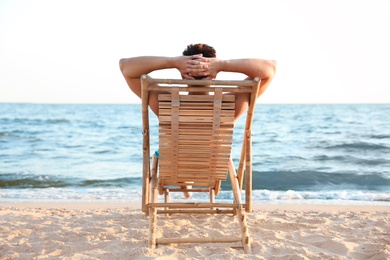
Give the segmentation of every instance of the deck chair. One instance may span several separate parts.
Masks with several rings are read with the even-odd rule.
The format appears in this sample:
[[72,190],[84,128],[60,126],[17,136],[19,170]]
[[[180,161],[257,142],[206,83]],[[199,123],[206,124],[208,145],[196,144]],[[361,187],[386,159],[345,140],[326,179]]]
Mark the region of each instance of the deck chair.
[[[251,249],[248,229],[245,218],[245,213],[252,211],[252,189],[251,134],[252,120],[256,102],[255,102],[260,84],[260,79],[239,81],[215,80],[196,80],[156,79],[144,74],[141,78],[142,94],[143,137],[143,174],[142,209],[149,217],[149,246],[154,249],[157,244],[186,243],[209,243],[238,242],[245,252],[250,253]],[[174,238],[156,238],[157,220],[157,214],[174,214],[172,213],[189,214],[221,214],[225,213],[236,215],[241,235],[236,237]],[[250,103],[247,111],[242,150],[238,170],[234,167],[231,153],[234,122],[235,96],[228,93],[243,92],[250,94]],[[154,91],[158,91],[159,109],[159,152],[153,154],[151,166],[150,159],[149,112],[148,106],[149,94]],[[169,196],[170,192],[207,192],[210,197],[210,201],[190,202],[170,202]],[[234,201],[227,203],[215,202],[215,195],[219,193],[222,181],[226,180],[229,173]],[[244,180],[245,178],[245,203],[240,199]],[[158,202],[158,195],[164,195],[164,202]],[[198,95],[188,95],[188,92],[199,92]]]

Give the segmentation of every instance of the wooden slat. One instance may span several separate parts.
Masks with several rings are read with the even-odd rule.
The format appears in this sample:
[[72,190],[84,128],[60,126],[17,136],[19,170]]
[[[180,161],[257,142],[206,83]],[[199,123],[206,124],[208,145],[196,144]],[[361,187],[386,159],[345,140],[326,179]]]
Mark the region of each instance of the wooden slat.
[[[217,142],[219,146],[220,145],[224,143],[230,144],[232,141],[232,137],[226,135],[222,135],[218,136],[218,138],[210,140],[209,136],[198,135],[200,136],[192,135],[188,135],[184,136],[179,134],[178,140],[183,144],[192,144],[194,145],[198,144],[202,142],[206,142],[210,143],[213,142]],[[171,136],[167,134],[160,134],[160,139],[163,143],[164,142],[168,141]]]
[[[195,129],[192,126],[188,125],[182,126],[181,124],[181,128],[179,130],[179,135],[185,134],[189,136],[197,135],[202,136],[209,138],[213,131],[209,128],[205,128]],[[229,127],[223,127],[219,129],[218,134],[218,135],[223,136],[231,136],[233,133],[233,128]],[[159,132],[161,135],[165,135],[169,133],[170,133],[170,128],[166,128],[163,126],[164,127],[160,127]],[[188,127],[188,129],[183,129],[183,128]]]
[[[195,116],[193,115],[202,116],[212,116],[213,111],[211,109],[205,110],[197,110],[181,109],[179,112],[179,116]],[[234,117],[235,110],[222,110],[221,113],[221,117]],[[171,109],[160,109],[159,111],[159,115],[171,115],[172,113]]]
[[[213,176],[212,178],[207,174],[205,172],[205,176],[206,176],[211,180],[209,181],[205,181],[203,177],[202,178],[188,177],[180,177],[167,175],[163,175],[160,177],[164,184],[164,186],[179,186],[184,185],[181,183],[188,182],[193,182],[194,185],[204,187],[212,187],[215,183],[215,181],[221,181],[226,179],[226,174]],[[199,175],[195,175],[193,176],[197,176]]]
[[181,85],[193,85],[212,86],[216,85],[235,86],[253,86],[254,84],[253,80],[193,80],[171,79],[162,79],[152,78],[150,76],[148,80],[150,84],[165,84],[172,85],[170,84]]
[[[185,103],[202,102],[203,105],[204,103],[205,102],[210,102],[211,107],[213,105],[214,95],[182,95],[180,99],[180,101]],[[235,97],[234,95],[224,94],[222,97],[222,102],[229,102],[234,103],[235,101]],[[165,101],[169,102],[171,99],[171,94],[167,93],[168,94],[159,94],[158,99],[159,102]]]
[[[199,111],[209,109],[209,106],[205,106],[204,104],[200,103],[192,103],[190,104],[183,104],[182,107],[188,110],[194,110]],[[230,110],[234,110],[235,108],[235,104],[233,103],[223,103],[223,109]],[[161,104],[160,109],[169,109],[168,104]]]
[[212,208],[210,207],[219,208],[236,208],[241,206],[241,204],[227,203],[194,203],[188,202],[190,203],[150,203],[149,202],[148,207],[161,208],[169,207],[170,208]]
[[[211,123],[213,122],[213,118],[212,117],[194,116],[189,116],[187,117],[179,117],[179,123],[194,123]],[[159,118],[163,123],[166,122],[171,122],[172,117],[170,116],[159,116]],[[221,123],[227,123],[232,122],[233,119],[234,121],[234,117],[222,117],[221,119]]]
[[182,243],[224,243],[239,242],[243,239],[240,237],[204,237],[202,238],[160,238],[156,239],[156,243],[159,244],[163,244]]
[[233,214],[234,212],[234,210],[219,209],[211,210],[198,210],[180,209],[169,209],[165,210],[159,210],[158,209],[157,214],[168,214],[166,213],[173,214]]
[[[210,152],[214,150],[216,150],[222,153],[222,152],[226,151],[226,152],[230,153],[230,148],[231,140],[221,141],[223,140],[217,141],[215,141],[212,143],[208,141],[204,141],[200,140],[198,142],[194,141],[193,142],[187,141],[183,141],[179,140],[179,144],[178,147],[180,151],[190,153],[201,153]],[[162,152],[165,147],[166,147],[170,150],[164,153],[167,154],[171,152],[171,145],[172,144],[167,141],[165,145],[164,143],[160,146],[161,152]],[[162,142],[164,142],[164,137],[163,139],[162,137]],[[163,153],[160,154],[163,155],[165,154]]]

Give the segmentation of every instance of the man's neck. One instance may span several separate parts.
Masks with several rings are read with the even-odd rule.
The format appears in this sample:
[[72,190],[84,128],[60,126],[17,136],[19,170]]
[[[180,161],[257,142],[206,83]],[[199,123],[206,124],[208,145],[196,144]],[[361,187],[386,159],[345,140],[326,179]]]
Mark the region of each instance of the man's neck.
[[[209,92],[190,92],[187,94],[192,95],[209,95]],[[191,86],[188,87],[207,87],[209,86],[195,85],[191,85]]]

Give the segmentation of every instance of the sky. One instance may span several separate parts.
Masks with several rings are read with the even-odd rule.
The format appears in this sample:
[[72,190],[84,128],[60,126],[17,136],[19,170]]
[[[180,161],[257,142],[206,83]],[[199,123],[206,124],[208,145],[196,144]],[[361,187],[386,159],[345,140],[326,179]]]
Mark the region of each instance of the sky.
[[[120,72],[118,63],[120,58],[149,55],[160,56],[179,56],[189,43],[206,43],[216,48],[218,57],[222,59],[253,58],[271,59],[278,61],[278,69],[273,81],[258,102],[268,103],[390,103],[390,0],[277,0],[269,1],[259,0],[223,1],[141,0],[137,1],[117,0],[0,0],[0,102],[55,103],[139,103],[139,99],[129,90]],[[156,71],[152,76],[179,78],[179,73],[175,70]],[[244,75],[220,73],[218,79],[243,79]]]

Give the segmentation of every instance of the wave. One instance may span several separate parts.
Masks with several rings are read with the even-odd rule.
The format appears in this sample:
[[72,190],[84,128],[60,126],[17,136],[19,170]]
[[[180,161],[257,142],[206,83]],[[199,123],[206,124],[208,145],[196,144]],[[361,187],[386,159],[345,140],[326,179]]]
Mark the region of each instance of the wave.
[[67,124],[71,122],[70,120],[64,118],[54,119],[41,119],[21,118],[4,118],[6,119],[1,119],[0,122],[4,124],[8,124],[35,125],[41,125],[60,124]]
[[98,187],[104,188],[113,187],[119,188],[133,186],[137,186],[141,185],[141,178],[134,177],[110,179],[86,179],[73,177],[55,176],[44,175],[22,174],[0,174],[0,188],[15,189],[36,189],[59,188],[65,188],[69,187],[76,188],[83,188],[87,187],[91,188]]
[[[341,173],[335,172],[309,171],[253,171],[253,180],[252,182],[253,190],[273,190],[277,191],[290,190],[336,190],[344,189],[367,190],[382,190],[390,188],[390,173],[388,177],[383,173],[358,174],[354,172],[345,172]],[[106,179],[89,179],[85,178],[47,175],[23,174],[7,173],[5,174],[0,174],[0,188],[6,188],[21,189],[32,188],[36,189],[76,187],[85,188],[100,187],[104,188],[113,187],[121,188],[126,187],[140,187],[142,179],[141,177],[125,177]],[[222,182],[222,187],[230,189],[230,181]]]
[[[297,190],[341,190],[345,189],[366,190],[386,190],[390,185],[390,176],[387,176],[383,173],[358,174],[354,172],[345,172],[341,173],[337,172],[331,172],[313,171],[307,170],[309,171],[253,171],[253,180],[252,182],[253,190],[272,190],[276,191]],[[222,187],[230,188],[230,182],[223,182]]]
[[356,142],[354,143],[347,143],[325,147],[326,149],[330,149],[341,150],[339,149],[348,150],[357,150],[376,151],[381,150],[385,151],[389,151],[390,149],[390,147],[386,146],[387,145],[376,144],[364,142]]
[[368,135],[367,137],[374,139],[390,139],[390,135],[386,134],[379,134],[377,135]]
[[318,192],[308,191],[296,191],[292,190],[284,191],[256,190],[258,191],[254,191],[253,198],[258,201],[291,201],[300,200],[307,201],[311,200],[330,201],[367,201],[386,202],[390,202],[390,194],[387,192],[366,192],[351,190],[317,191]]
[[381,158],[373,159],[365,159],[347,155],[329,156],[327,155],[321,155],[313,157],[313,161],[319,161],[319,162],[323,161],[327,161],[343,163],[351,163],[357,165],[367,165],[371,166],[380,165],[385,165],[389,164],[390,166],[390,160],[388,159]]
[[[56,202],[61,201],[93,201],[116,202],[141,203],[141,188],[97,188],[99,187],[85,189],[69,188],[32,189],[25,189],[22,191],[19,189],[2,189],[0,196],[0,201],[52,201]],[[387,192],[382,192],[347,190],[311,191],[303,191],[289,190],[283,191],[261,190],[253,190],[252,197],[253,202],[257,204],[278,202],[287,203],[291,202],[306,203],[318,203],[337,204],[348,203],[348,205],[355,203],[370,203],[374,202],[383,205],[390,206],[390,194]],[[233,200],[232,192],[225,189],[215,198],[221,200]],[[194,194],[192,199],[185,200],[189,202],[193,199],[209,200],[208,194],[202,193],[200,194]],[[171,200],[183,199],[182,193],[171,193]],[[242,191],[242,197],[244,200],[244,196],[245,191]]]

